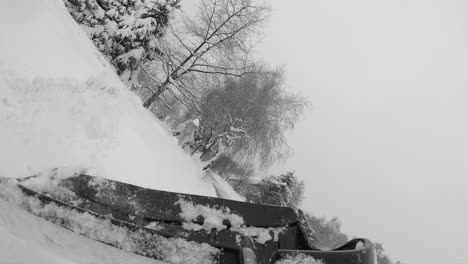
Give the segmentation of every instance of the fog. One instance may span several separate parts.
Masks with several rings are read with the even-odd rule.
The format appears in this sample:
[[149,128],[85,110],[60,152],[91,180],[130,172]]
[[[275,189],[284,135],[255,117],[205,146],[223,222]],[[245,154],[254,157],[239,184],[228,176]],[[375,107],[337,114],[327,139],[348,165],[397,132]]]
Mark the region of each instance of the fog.
[[288,78],[287,82],[292,90],[307,96],[313,104],[290,137],[290,144],[295,150],[295,156],[283,166],[282,170],[294,170],[306,183],[306,198],[302,207],[316,215],[339,216],[343,223],[343,230],[351,236],[367,237],[382,244],[392,259],[414,264],[447,263],[457,264],[468,263],[468,252],[465,248],[468,242],[468,210],[464,208],[468,202],[468,89],[468,45],[466,16],[468,9],[468,2],[460,1],[397,0],[391,1],[348,1],[344,0],[296,1],[272,0],[274,12],[267,26],[264,39],[259,49],[262,55],[270,63],[286,65]]

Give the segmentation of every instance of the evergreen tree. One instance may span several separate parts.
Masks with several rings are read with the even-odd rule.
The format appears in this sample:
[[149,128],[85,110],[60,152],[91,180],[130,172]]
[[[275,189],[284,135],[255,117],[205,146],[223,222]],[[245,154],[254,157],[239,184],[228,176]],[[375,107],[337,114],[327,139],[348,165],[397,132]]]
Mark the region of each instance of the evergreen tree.
[[116,68],[119,75],[126,81],[130,80],[133,77],[131,73],[139,68],[139,65],[148,60],[153,60],[160,51],[155,41],[162,36],[167,25],[171,11],[178,7],[179,0],[65,0],[65,4],[74,19],[80,24],[87,34],[97,47],[109,60]]

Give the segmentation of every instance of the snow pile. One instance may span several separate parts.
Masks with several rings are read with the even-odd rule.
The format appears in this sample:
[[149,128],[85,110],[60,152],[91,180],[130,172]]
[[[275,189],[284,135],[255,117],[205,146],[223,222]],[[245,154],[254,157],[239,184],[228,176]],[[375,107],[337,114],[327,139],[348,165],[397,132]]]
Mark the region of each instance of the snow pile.
[[282,258],[282,259],[275,262],[275,264],[327,264],[323,262],[324,261],[314,259],[312,256],[310,256],[303,254],[291,254],[293,255],[289,255],[285,258]]
[[201,244],[184,240],[180,238],[165,238],[156,234],[150,234],[140,229],[134,230],[130,230],[124,227],[111,224],[110,220],[98,218],[88,213],[84,213],[58,206],[52,203],[48,204],[43,204],[37,197],[25,197],[15,184],[3,183],[0,183],[0,198],[15,204],[40,217],[74,232],[95,240],[100,241],[126,251],[150,257],[174,264],[191,263],[197,264],[208,263],[215,263],[216,256],[219,254],[219,250],[207,244]]
[[24,177],[54,168],[78,170],[86,169],[88,173],[150,188],[204,195],[216,196],[215,188],[201,179],[201,166],[181,151],[176,141],[150,113],[141,106],[140,100],[129,91],[118,78],[113,70],[70,16],[60,0],[21,0],[0,2],[0,29],[3,39],[0,43],[0,143],[0,175],[10,177]]
[[0,144],[3,150],[0,154],[0,175],[12,177],[23,177],[56,167],[65,168],[87,169],[89,173],[151,188],[215,196],[214,188],[201,181],[201,168],[180,150],[175,141],[153,117],[139,106],[122,87],[120,91],[114,87],[109,87],[99,78],[86,81],[57,80],[38,78],[30,80],[16,76],[12,73],[0,70],[0,136]]

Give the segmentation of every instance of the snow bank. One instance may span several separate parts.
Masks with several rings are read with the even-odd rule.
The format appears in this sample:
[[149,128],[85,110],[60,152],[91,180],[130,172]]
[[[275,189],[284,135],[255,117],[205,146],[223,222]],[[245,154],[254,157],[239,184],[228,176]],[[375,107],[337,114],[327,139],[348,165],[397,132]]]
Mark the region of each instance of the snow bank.
[[60,0],[19,0],[15,1],[0,1],[0,30],[2,37],[0,44],[0,144],[0,176],[13,177],[23,177],[57,168],[64,168],[80,171],[85,169],[88,173],[150,188],[204,195],[217,196],[213,186],[201,179],[201,166],[185,154],[177,145],[176,139],[170,135],[153,115],[141,106],[141,102],[120,81],[113,70],[70,16]]

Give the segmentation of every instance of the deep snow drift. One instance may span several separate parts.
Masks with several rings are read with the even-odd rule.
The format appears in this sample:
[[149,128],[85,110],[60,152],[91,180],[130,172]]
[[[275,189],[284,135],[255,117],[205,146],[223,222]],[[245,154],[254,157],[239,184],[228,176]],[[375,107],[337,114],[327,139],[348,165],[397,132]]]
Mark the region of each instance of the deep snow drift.
[[214,196],[216,192],[211,184],[201,179],[202,172],[199,164],[188,156],[177,146],[176,139],[171,136],[153,115],[141,106],[141,101],[124,86],[111,67],[99,53],[85,34],[73,20],[60,0],[22,0],[0,2],[0,30],[2,37],[0,44],[0,144],[0,176],[11,177],[22,177],[57,168],[71,170],[86,170],[91,174],[156,189]]

